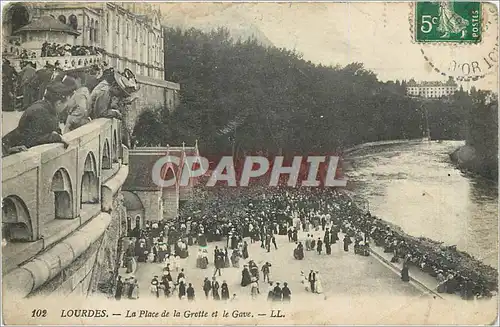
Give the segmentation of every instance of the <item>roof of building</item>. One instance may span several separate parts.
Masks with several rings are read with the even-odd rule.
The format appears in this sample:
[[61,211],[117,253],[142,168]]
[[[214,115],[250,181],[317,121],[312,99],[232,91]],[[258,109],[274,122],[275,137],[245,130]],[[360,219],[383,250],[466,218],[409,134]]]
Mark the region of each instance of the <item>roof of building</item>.
[[[129,173],[123,186],[123,190],[144,190],[142,191],[151,190],[149,191],[159,190],[159,186],[154,183],[153,176],[153,168],[158,160],[164,157],[167,153],[153,153],[146,151],[134,154],[135,150],[131,150],[129,154]],[[179,157],[181,157],[181,150],[170,150],[168,155]],[[163,178],[167,180],[173,177],[169,174]],[[175,172],[177,175],[177,167],[175,167]],[[186,155],[192,155],[194,154],[186,153]]]
[[408,87],[417,86],[417,83],[416,82],[413,78],[409,80],[407,84]]
[[415,81],[416,80],[412,79],[407,83],[407,87],[431,87],[450,86],[458,86],[458,85],[453,78],[454,77],[450,77],[447,82],[439,81],[423,81],[419,83],[415,82]]
[[80,33],[69,26],[50,16],[45,16],[33,21],[27,25],[26,25],[14,32],[14,34],[24,31],[47,31],[62,32],[74,35],[80,35]]

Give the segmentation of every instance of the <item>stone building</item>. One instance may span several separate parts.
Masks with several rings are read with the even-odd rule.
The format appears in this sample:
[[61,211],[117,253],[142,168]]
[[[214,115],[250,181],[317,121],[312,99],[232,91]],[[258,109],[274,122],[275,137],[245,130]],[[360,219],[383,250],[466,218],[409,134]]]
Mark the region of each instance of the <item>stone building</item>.
[[455,93],[459,88],[459,86],[452,77],[449,77],[448,81],[444,82],[438,81],[423,81],[418,83],[412,78],[407,84],[406,91],[408,96],[418,96],[428,98],[439,98],[449,96]]
[[[128,68],[142,76],[164,80],[164,64],[163,33],[160,16],[160,12],[157,6],[152,4],[124,2],[78,3],[57,3],[47,2],[45,3],[13,3],[6,7],[3,14],[3,28],[4,44],[8,44],[10,40],[23,42],[17,33],[19,29],[45,16],[51,17],[68,26],[75,32],[74,39],[68,40],[53,40],[49,38],[49,42],[65,41],[71,45],[93,46],[103,50],[104,58],[112,66],[119,70]],[[40,38],[39,48],[46,39]],[[32,39],[23,41],[36,41]]]

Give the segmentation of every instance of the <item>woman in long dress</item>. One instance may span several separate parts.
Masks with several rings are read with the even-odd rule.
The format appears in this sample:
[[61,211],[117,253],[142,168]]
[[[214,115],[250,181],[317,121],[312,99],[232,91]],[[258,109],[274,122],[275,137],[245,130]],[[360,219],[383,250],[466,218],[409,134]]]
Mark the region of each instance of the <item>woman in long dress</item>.
[[343,241],[343,243],[344,251],[347,252],[349,251],[349,245],[351,244],[351,240],[349,236],[347,235],[345,235]]
[[132,288],[133,287],[131,295],[131,299],[138,299],[139,297],[139,286],[137,278],[136,280],[135,278],[132,284]]
[[251,295],[253,299],[260,293],[258,284],[257,279],[255,277],[251,279]]
[[305,275],[303,271],[301,271],[301,282],[304,286],[306,292],[307,290],[307,293],[310,289],[310,282],[309,282],[307,277]]
[[268,293],[268,295],[267,300],[269,301],[273,301],[274,299],[274,287],[272,282],[269,282]]
[[242,270],[242,275],[241,286],[245,287],[251,283],[251,278],[250,271],[249,271],[247,266],[245,264],[243,271]]
[[224,268],[229,268],[230,266],[230,262],[228,253],[228,249],[226,248],[225,247],[224,258]]
[[315,289],[315,292],[319,294],[323,293],[323,289],[320,275],[318,271],[316,271]]
[[409,282],[410,281],[409,276],[409,272],[408,263],[406,261],[403,263],[403,267],[401,273],[401,277],[402,281],[407,282]]
[[246,241],[244,241],[243,245],[242,254],[244,260],[245,258],[245,260],[249,257],[248,250],[248,245]]
[[186,294],[186,287],[183,280],[179,284],[178,289],[178,293],[179,299],[182,299]]
[[200,248],[198,251],[196,263],[196,268],[201,268],[202,264],[203,257],[202,256],[202,252]]
[[228,286],[225,279],[221,285],[221,299],[224,300],[229,300],[229,293]]

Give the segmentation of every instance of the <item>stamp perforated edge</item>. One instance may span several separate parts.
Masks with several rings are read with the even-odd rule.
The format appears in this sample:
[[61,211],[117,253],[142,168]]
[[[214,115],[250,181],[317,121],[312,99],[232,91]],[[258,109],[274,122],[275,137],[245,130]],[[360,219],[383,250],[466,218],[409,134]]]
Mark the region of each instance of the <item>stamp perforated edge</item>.
[[[484,33],[486,30],[486,24],[489,24],[484,20],[491,14],[494,14],[494,18],[498,26],[498,6],[496,13],[490,11],[489,14],[485,14],[487,10],[487,6],[483,6],[483,2],[480,2],[482,11],[481,22],[481,28],[482,36],[480,42],[455,42],[451,41],[441,42],[419,42],[415,40],[415,7],[416,2],[409,2],[409,27],[411,38],[411,42],[420,46],[420,51],[424,59],[434,71],[442,76],[451,76],[434,65],[429,59],[425,51],[422,47],[425,46],[434,46],[460,48],[464,48],[464,49],[476,46],[480,46],[484,43],[485,37],[483,37]],[[465,77],[461,76],[453,76],[458,81],[465,82],[476,81],[494,73],[494,71],[487,72],[489,73],[478,75],[473,75]],[[498,33],[496,39],[497,45],[499,38]],[[495,6],[495,4],[487,2],[489,4]]]
[[[481,40],[478,42],[470,42],[448,41],[437,41],[421,42],[416,40],[415,22],[415,18],[416,2],[409,2],[409,29],[411,37],[411,42],[415,44],[424,45],[443,46],[460,48],[461,47],[466,48],[468,47],[479,46],[483,44],[485,39],[484,35],[486,30],[486,26],[488,22],[484,20],[490,15],[486,11],[486,7],[483,2],[479,2],[481,9]],[[498,14],[496,14],[495,19],[498,23]]]

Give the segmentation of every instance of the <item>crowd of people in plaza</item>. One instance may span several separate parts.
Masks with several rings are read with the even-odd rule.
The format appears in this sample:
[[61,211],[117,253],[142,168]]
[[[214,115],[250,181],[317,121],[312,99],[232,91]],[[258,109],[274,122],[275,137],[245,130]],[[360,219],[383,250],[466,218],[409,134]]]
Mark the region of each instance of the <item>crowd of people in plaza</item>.
[[[66,146],[63,135],[97,118],[112,118],[123,119],[139,88],[135,76],[128,68],[120,73],[109,67],[92,66],[90,70],[63,71],[60,67],[49,65],[39,70],[27,63],[19,74],[8,68],[9,63],[4,60],[4,78],[18,78],[24,91],[23,101],[25,109],[16,128],[3,137],[3,156],[13,154],[34,146],[49,143],[62,143]],[[130,132],[126,128],[126,124],[122,124],[123,134],[123,142],[130,147]],[[4,84],[3,93],[10,93],[5,101],[12,101],[12,94],[13,90]],[[64,123],[64,127],[61,131],[59,123]]]
[[[154,275],[149,286],[149,293],[156,297],[177,297],[181,299],[193,300],[195,296],[195,287],[186,281],[185,269],[181,267],[180,262],[189,256],[189,247],[196,245],[198,252],[196,263],[196,269],[207,269],[211,261],[214,268],[211,280],[207,276],[200,284],[206,299],[221,300],[235,300],[237,292],[230,296],[229,287],[225,279],[220,282],[223,269],[232,268],[240,268],[239,261],[243,260],[247,261],[241,271],[240,287],[248,287],[251,298],[256,298],[260,293],[259,281],[261,272],[263,282],[273,286],[268,295],[268,299],[274,301],[289,301],[291,297],[291,292],[285,281],[282,288],[277,281],[274,285],[269,279],[271,263],[267,262],[259,268],[254,260],[249,259],[248,244],[244,239],[240,229],[230,224],[223,229],[226,233],[220,232],[226,240],[226,245],[222,248],[215,246],[212,260],[210,260],[207,248],[207,238],[209,234],[205,233],[205,225],[188,218],[187,220],[147,222],[143,228],[136,226],[128,231],[128,236],[123,241],[121,262],[126,276],[121,276],[116,283],[114,297],[119,300],[123,298],[124,290],[124,283],[135,284],[135,277],[126,275],[133,273],[134,261],[161,264],[161,277]],[[217,238],[217,232],[209,238]],[[174,279],[171,274],[178,274]],[[132,293],[128,298],[134,298]]]
[[[358,208],[347,194],[330,189],[313,188],[309,189],[274,189],[254,187],[229,191],[211,191],[210,200],[206,194],[199,194],[198,201],[191,201],[182,208],[177,220],[148,223],[142,229],[137,226],[128,235],[139,238],[139,243],[145,244],[140,251],[151,252],[162,257],[158,248],[163,246],[167,254],[163,260],[165,267],[163,272],[168,284],[159,279],[151,284],[163,285],[158,293],[168,295],[177,292],[181,299],[185,295],[190,300],[188,289],[193,288],[192,295],[198,284],[208,298],[211,292],[214,299],[230,299],[226,281],[219,285],[222,269],[240,268],[240,261],[244,260],[240,286],[250,288],[250,295],[255,299],[261,292],[259,280],[269,285],[268,300],[288,301],[292,296],[286,282],[271,281],[269,277],[271,263],[267,262],[259,268],[248,252],[248,243],[261,242],[260,246],[266,253],[277,249],[276,235],[288,236],[288,242],[296,244],[292,254],[293,258],[301,261],[308,252],[314,255],[331,255],[331,245],[340,240],[339,234],[343,234],[343,251],[350,252],[350,245],[354,242],[354,253],[363,256],[370,256],[370,246],[376,246],[391,254],[393,262],[404,262],[400,277],[404,283],[410,281],[409,267],[417,267],[437,278],[438,285],[435,291],[461,295],[465,299],[490,297],[496,289],[492,281],[488,281],[481,272],[464,269],[455,263],[456,257],[450,256],[450,247],[437,251],[422,247],[421,243],[400,232],[383,221]],[[171,272],[177,269],[183,244],[186,249],[193,246],[199,247],[196,268],[207,269],[212,262],[214,271],[211,282],[207,276],[204,282],[192,280],[182,286],[180,276],[171,284]],[[319,271],[311,271],[308,275],[301,274],[304,290],[315,293],[324,293]],[[207,242],[225,241],[226,247],[215,249],[212,261],[206,249]],[[314,237],[312,232],[321,233],[323,237]],[[224,296],[219,295],[219,288],[224,289]],[[137,257],[141,252],[127,255]]]

